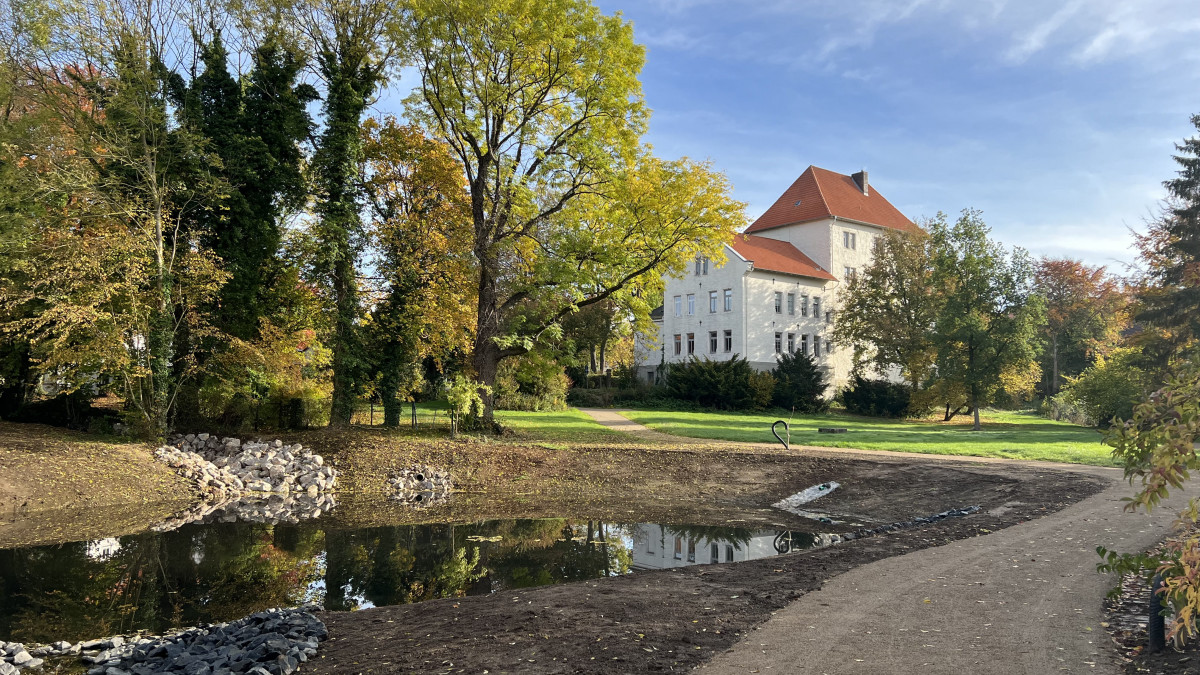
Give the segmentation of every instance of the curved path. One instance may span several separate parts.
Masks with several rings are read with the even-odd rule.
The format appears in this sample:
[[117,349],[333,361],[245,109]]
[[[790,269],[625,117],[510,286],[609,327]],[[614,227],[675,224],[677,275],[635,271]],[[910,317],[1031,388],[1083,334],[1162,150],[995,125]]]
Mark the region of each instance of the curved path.
[[[1102,600],[1116,579],[1096,573],[1096,544],[1128,553],[1150,548],[1170,533],[1174,517],[1191,496],[1200,495],[1200,485],[1193,483],[1150,514],[1124,512],[1122,499],[1133,491],[1118,469],[1045,463],[1047,470],[1073,470],[1107,478],[1112,483],[1105,491],[1054,514],[990,534],[867,564],[831,579],[821,590],[804,595],[702,668],[713,673],[861,673],[986,674],[1084,672],[1116,674],[1124,672],[1102,623]],[[895,458],[908,453],[829,450],[830,454],[878,454]],[[1011,460],[957,457],[953,460],[1004,463]]]

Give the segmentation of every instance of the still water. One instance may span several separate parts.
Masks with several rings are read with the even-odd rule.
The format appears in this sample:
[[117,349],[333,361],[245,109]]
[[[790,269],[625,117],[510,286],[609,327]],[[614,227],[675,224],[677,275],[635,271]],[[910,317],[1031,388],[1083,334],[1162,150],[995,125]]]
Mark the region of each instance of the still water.
[[330,610],[350,610],[598,578],[646,569],[729,562],[764,557],[819,544],[819,538],[806,533],[694,525],[628,524],[559,519],[498,520],[467,524],[410,525],[344,529],[323,525],[320,518],[299,524],[223,523],[193,524],[168,532],[0,551],[0,639],[32,642],[71,641],[144,630],[157,633],[176,627],[236,619],[264,608],[316,603]]

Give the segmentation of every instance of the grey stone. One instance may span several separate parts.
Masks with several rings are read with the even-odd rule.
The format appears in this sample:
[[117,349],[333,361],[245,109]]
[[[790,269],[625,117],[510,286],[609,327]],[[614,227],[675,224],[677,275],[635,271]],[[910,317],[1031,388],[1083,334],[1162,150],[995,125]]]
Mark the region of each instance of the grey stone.
[[11,655],[11,661],[13,665],[19,666],[23,666],[35,658],[22,648],[18,651],[17,651]]
[[4,661],[0,661],[0,675],[16,675],[20,672],[18,668]]
[[44,663],[44,659],[40,658],[34,658],[24,664],[24,668],[29,669],[40,669]]
[[125,644],[124,638],[120,636],[116,636],[111,638],[109,642],[109,647],[119,647]]
[[128,671],[115,667],[109,667],[104,671],[104,675],[131,675]]

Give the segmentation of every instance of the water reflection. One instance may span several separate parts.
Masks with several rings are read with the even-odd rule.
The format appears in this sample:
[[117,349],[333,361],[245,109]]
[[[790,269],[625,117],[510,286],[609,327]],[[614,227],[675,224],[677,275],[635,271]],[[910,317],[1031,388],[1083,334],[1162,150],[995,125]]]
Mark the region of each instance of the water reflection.
[[620,525],[600,521],[548,520],[502,520],[453,525],[388,526],[359,529],[325,529],[319,521],[296,524],[216,523],[186,525],[178,530],[50,546],[0,551],[0,639],[39,642],[82,639],[146,629],[156,633],[175,627],[235,619],[265,608],[316,602],[331,610],[345,610],[416,602],[624,574],[639,569],[751,559],[776,554],[776,542],[783,533],[796,549],[812,536],[735,528],[648,524]]

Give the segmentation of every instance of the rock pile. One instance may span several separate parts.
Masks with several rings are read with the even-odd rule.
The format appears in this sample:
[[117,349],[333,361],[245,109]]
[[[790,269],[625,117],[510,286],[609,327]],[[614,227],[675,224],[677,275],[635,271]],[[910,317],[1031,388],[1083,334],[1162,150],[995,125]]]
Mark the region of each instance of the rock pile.
[[[21,656],[16,662],[19,668],[36,668],[42,665],[43,660],[32,656],[78,656],[89,666],[88,675],[149,675],[153,673],[182,673],[188,675],[289,675],[297,670],[299,664],[315,655],[320,641],[328,635],[323,622],[305,610],[267,610],[234,622],[187,629],[165,636],[141,636],[127,640],[122,636],[76,643],[59,642],[26,652],[23,646],[13,643]],[[19,671],[5,671],[6,663],[0,663],[0,675],[11,675]]]
[[424,508],[448,501],[453,487],[453,480],[446,470],[424,465],[419,465],[401,470],[391,477],[388,484],[392,491],[393,498],[415,508]]
[[300,445],[285,445],[279,439],[269,442],[244,442],[235,438],[220,439],[204,433],[175,437],[173,447],[181,453],[193,453],[208,461],[218,469],[223,469],[239,479],[243,486],[239,491],[266,493],[306,493],[312,497],[335,490],[337,471],[325,464],[323,458]]
[[324,459],[299,445],[285,445],[279,440],[268,442],[244,442],[235,438],[219,438],[204,433],[173,437],[170,444],[157,449],[155,455],[197,486],[203,498],[202,502],[153,527],[157,531],[169,531],[190,523],[205,521],[231,522],[239,520],[267,523],[293,523],[320,515],[337,505],[331,493],[336,488],[337,471],[324,463]]
[[0,641],[0,663],[0,675],[14,675],[24,669],[40,669],[44,663],[43,659],[33,655],[21,643]]

